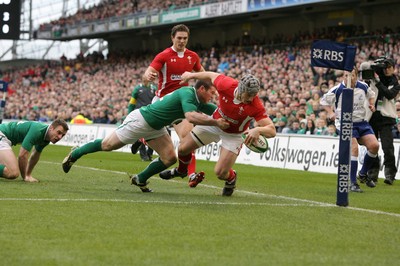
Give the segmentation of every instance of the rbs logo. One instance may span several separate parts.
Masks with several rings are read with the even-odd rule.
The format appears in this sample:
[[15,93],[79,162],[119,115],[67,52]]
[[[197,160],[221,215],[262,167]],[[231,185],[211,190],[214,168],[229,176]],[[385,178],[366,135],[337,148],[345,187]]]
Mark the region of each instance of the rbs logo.
[[330,61],[343,62],[344,58],[344,52],[342,52],[327,50],[315,48],[313,50],[313,59],[317,59],[326,60]]

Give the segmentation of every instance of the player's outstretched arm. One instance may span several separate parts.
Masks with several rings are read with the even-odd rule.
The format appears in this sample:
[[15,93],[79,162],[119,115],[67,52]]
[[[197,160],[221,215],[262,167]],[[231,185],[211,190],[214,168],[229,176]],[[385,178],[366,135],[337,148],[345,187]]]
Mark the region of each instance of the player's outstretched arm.
[[181,76],[182,81],[180,83],[182,84],[187,82],[192,79],[209,80],[211,80],[212,83],[214,83],[214,80],[221,74],[219,73],[208,71],[204,71],[206,72],[184,72]]
[[216,126],[222,129],[225,129],[229,127],[229,123],[224,119],[220,118],[221,119],[214,119],[211,117],[202,113],[196,112],[197,111],[193,111],[191,112],[187,112],[185,113],[185,117],[188,121],[189,122],[195,125],[199,125]]

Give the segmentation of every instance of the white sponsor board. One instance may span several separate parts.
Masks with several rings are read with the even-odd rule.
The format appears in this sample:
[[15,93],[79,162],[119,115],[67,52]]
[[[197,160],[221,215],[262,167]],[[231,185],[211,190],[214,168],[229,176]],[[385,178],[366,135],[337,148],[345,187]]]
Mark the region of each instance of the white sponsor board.
[[[337,174],[337,170],[339,155],[338,156],[339,138],[319,136],[297,135],[278,135],[276,138],[268,139],[269,149],[264,153],[254,153],[244,146],[237,160],[237,163],[266,167],[281,168],[306,171]],[[77,125],[71,124],[69,132],[57,145],[72,146],[80,146],[96,139],[101,139],[110,134],[115,130],[116,126],[112,125],[92,124],[94,125]],[[196,151],[196,158],[200,160],[217,161],[219,157],[219,143],[212,143],[212,144],[202,147]],[[400,140],[394,140],[396,161],[396,165],[399,166],[400,148]],[[174,131],[172,131],[172,139],[176,149],[180,141]],[[130,144],[117,151],[126,152],[130,152]],[[379,155],[383,160],[383,152],[380,148]],[[380,171],[380,177],[383,177],[383,171]]]

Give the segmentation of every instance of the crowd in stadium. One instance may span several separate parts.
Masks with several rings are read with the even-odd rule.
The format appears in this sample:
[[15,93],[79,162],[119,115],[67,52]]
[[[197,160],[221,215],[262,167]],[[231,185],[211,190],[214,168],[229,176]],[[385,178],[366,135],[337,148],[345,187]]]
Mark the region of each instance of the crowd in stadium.
[[[4,80],[10,82],[10,86],[5,114],[5,119],[25,119],[41,121],[52,121],[58,117],[70,121],[80,113],[95,123],[119,124],[127,114],[128,101],[133,87],[140,82],[142,76],[154,54],[138,56],[126,53],[110,53],[105,55],[96,52],[87,56],[79,55],[74,59],[61,58],[61,62],[49,62],[42,65],[27,67],[22,69],[4,70],[1,74]],[[218,47],[198,51],[205,70],[218,71],[232,77],[237,78],[248,72],[255,74],[261,80],[262,90],[259,96],[264,102],[267,113],[273,120],[279,133],[291,133],[335,135],[335,130],[320,107],[319,100],[323,93],[342,80],[343,71],[310,67],[310,42],[305,45],[289,45],[283,48],[272,49],[267,45],[255,45],[245,48],[236,46]],[[400,66],[400,47],[397,33],[381,38],[361,38],[352,40],[358,47],[358,52],[356,57],[357,65],[364,61],[371,60],[387,55],[396,59],[396,66]],[[397,105],[400,111],[400,101]]]
[[41,25],[42,29],[49,27],[55,27],[58,29],[66,25],[74,25],[77,21],[81,22],[87,22],[106,19],[112,17],[118,16],[118,17],[131,14],[156,13],[181,8],[185,8],[206,3],[217,2],[216,0],[170,0],[166,1],[160,0],[147,1],[133,0],[102,0],[97,5],[80,8],[75,14],[63,17],[59,19]]

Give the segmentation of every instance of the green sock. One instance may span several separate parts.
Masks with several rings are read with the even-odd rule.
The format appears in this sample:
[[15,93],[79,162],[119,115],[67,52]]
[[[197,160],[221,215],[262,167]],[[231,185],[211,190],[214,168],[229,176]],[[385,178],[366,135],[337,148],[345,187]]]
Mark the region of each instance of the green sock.
[[167,167],[159,158],[157,158],[151,162],[142,172],[138,174],[139,180],[140,183],[144,183],[152,176],[159,173],[164,170],[168,168]]
[[0,165],[0,177],[3,177],[3,173],[5,168],[5,165]]
[[97,139],[93,141],[85,144],[82,146],[76,149],[72,152],[71,157],[75,160],[77,160],[83,156],[89,153],[93,153],[95,152],[102,151],[102,139]]

